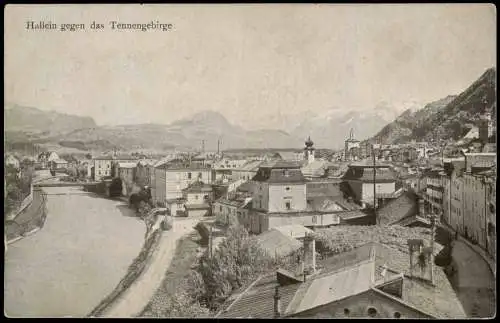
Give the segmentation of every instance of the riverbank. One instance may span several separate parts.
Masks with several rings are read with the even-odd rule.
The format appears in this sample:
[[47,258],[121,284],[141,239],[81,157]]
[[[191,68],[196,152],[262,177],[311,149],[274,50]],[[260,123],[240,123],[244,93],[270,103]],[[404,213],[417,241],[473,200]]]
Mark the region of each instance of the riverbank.
[[165,273],[163,280],[150,301],[138,317],[173,317],[169,312],[169,298],[174,297],[180,293],[187,293],[186,280],[193,265],[196,261],[202,249],[200,245],[201,237],[196,230],[178,240],[175,253],[171,263]]
[[153,253],[157,248],[160,241],[161,234],[161,230],[156,230],[151,233],[147,239],[145,239],[144,245],[139,254],[134,260],[127,271],[127,273],[118,284],[116,288],[96,306],[88,316],[89,317],[98,317],[103,316],[105,312],[109,311],[114,304],[144,271],[145,268],[150,261]]
[[6,315],[13,317],[85,317],[106,296],[110,294],[125,275],[133,259],[137,257],[144,243],[145,226],[123,202],[106,199],[84,191],[75,187],[43,188],[47,202],[47,218],[42,229],[9,245],[5,255],[4,292],[4,306]]
[[35,189],[33,192],[33,199],[31,203],[12,219],[6,221],[5,226],[5,234],[8,245],[18,241],[42,228],[45,222],[47,213],[46,204],[46,200],[41,189]]
[[162,232],[158,247],[154,251],[150,262],[148,262],[143,273],[137,278],[129,288],[125,290],[122,294],[101,316],[114,318],[119,317],[135,317],[141,313],[153,296],[155,292],[160,285],[165,275],[165,269],[169,267],[173,258],[175,252],[177,239],[178,240],[190,232],[200,219],[175,219],[171,230]]

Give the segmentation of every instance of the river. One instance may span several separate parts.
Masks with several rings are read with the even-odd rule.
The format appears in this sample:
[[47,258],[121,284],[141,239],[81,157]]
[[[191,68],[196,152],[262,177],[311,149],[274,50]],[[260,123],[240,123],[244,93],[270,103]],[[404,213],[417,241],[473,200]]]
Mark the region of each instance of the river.
[[34,234],[9,245],[5,258],[4,291],[4,306],[6,315],[10,317],[61,317],[65,316],[82,317],[86,315],[106,296],[115,288],[140,250],[144,241],[145,227],[141,220],[133,216],[133,212],[123,202],[106,199],[83,191],[78,187],[52,187],[43,189],[47,196],[47,219],[43,228]]

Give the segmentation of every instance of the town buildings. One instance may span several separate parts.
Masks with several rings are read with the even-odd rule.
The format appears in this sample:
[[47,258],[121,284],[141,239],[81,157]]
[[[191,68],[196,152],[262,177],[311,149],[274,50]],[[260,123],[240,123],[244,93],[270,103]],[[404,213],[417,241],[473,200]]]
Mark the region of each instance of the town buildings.
[[[328,179],[321,183],[317,181],[311,182],[306,179],[301,172],[300,165],[294,162],[278,161],[262,165],[251,183],[252,206],[248,213],[248,220],[245,224],[249,231],[258,234],[274,228],[286,225],[299,224],[306,227],[324,227],[343,223],[368,217],[365,213],[361,211],[359,206],[346,200],[338,192],[337,184]],[[307,193],[308,186],[317,192]]]
[[114,173],[113,177],[122,179],[122,195],[127,196],[133,193],[134,186],[136,186],[135,181],[136,176],[135,176],[137,164],[134,162],[122,162],[118,161],[113,163],[112,168]]
[[153,187],[154,185],[154,167],[157,162],[156,160],[148,159],[142,159],[144,160],[140,160],[137,164],[136,172],[136,176],[135,180],[138,185],[142,187]]
[[388,164],[353,163],[349,165],[349,167],[342,179],[347,182],[353,194],[354,200],[357,202],[365,204],[373,205],[374,201],[374,184],[376,187],[376,195],[377,205],[385,200],[397,197],[398,190],[396,188],[396,176]]
[[45,169],[50,167],[49,166],[50,162],[55,161],[60,159],[57,153],[52,151],[53,152],[48,151],[50,152],[43,152],[38,155],[38,161],[40,164],[41,168]]
[[[183,189],[183,197],[184,201],[185,216],[192,217],[206,216],[211,215],[212,208],[211,204],[213,200],[213,191],[212,186],[197,180],[189,185],[187,188]],[[173,208],[169,208],[174,212]],[[177,206],[178,203],[174,204]]]
[[189,186],[192,182],[199,181],[208,184],[212,184],[212,171],[210,167],[205,164],[204,160],[192,160],[184,158],[177,158],[165,162],[156,164],[154,172],[154,184],[152,192],[153,203],[163,205],[168,208],[173,208],[173,205],[177,205],[182,204],[183,194],[183,190]]

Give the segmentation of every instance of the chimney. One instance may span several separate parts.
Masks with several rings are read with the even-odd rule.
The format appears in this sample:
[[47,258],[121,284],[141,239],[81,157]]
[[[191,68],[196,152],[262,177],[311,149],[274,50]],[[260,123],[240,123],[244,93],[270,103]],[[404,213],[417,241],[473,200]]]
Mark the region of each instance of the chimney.
[[422,196],[418,196],[417,199],[418,208],[417,213],[418,216],[425,217],[425,207],[424,200]]
[[[306,274],[309,268],[312,272],[309,273],[314,274],[316,271],[316,242],[313,234],[311,233],[306,233],[305,237],[304,238],[304,252],[302,270],[304,274],[305,276]],[[306,255],[310,252],[310,256]]]
[[423,240],[419,239],[408,239],[407,242],[409,249],[410,259],[410,277],[414,276],[413,275],[413,269],[414,265],[413,260],[413,256],[415,251],[419,252],[420,251],[422,246],[423,246]]
[[483,118],[479,120],[478,130],[479,138],[483,145],[487,143],[488,141],[488,120]]
[[274,301],[274,318],[279,318],[281,315],[281,297],[279,291],[279,286],[276,286],[275,288]]

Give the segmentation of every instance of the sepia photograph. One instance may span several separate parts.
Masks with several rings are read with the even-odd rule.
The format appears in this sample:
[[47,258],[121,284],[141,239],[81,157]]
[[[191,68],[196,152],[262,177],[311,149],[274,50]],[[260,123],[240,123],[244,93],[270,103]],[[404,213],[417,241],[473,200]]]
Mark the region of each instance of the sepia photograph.
[[7,4],[4,9],[4,315],[9,318],[119,318],[290,319],[294,318],[389,319],[483,319],[496,317],[496,173],[497,143],[496,6],[492,4],[391,4],[236,3],[221,4]]

